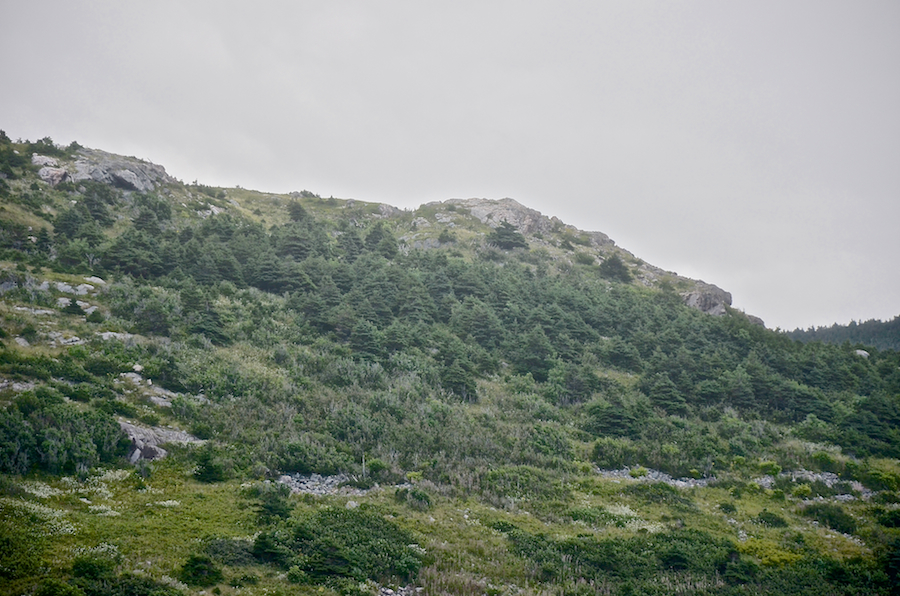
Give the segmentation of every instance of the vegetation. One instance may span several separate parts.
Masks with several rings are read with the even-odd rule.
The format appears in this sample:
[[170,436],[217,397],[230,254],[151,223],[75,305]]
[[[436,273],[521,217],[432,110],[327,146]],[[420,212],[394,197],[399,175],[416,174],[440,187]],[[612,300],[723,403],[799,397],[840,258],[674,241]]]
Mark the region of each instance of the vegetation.
[[833,344],[842,344],[846,342],[863,346],[873,346],[883,350],[889,350],[900,351],[900,315],[890,321],[870,320],[862,322],[851,321],[848,325],[833,324],[829,327],[815,327],[804,330],[798,329],[786,333],[792,339],[804,342],[817,341]]
[[[5,173],[0,224],[0,572],[11,593],[59,594],[316,593],[368,594],[383,586],[416,584],[429,594],[760,593],[811,594],[890,594],[899,572],[900,352],[869,346],[800,342],[759,326],[737,311],[716,318],[686,307],[678,293],[693,282],[673,277],[653,286],[632,257],[565,227],[526,234],[505,221],[491,229],[454,202],[388,215],[376,206],[303,193],[281,196],[198,185],[168,184],[146,194],[90,182],[44,184],[25,155],[37,152],[66,162],[76,151],[0,137],[0,169]],[[119,425],[126,421],[145,427],[184,429],[205,442],[192,447],[167,444],[167,458],[127,464],[134,447]],[[344,490],[296,495],[277,481],[281,474],[344,474]],[[434,239],[429,250],[412,248],[413,237]]]

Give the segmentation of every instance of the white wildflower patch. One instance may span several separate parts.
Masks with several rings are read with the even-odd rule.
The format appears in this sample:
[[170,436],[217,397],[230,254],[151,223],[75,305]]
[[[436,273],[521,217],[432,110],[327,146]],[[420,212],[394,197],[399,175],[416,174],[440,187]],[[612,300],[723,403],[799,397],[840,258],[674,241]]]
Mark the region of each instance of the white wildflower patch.
[[188,586],[178,580],[171,577],[167,575],[163,575],[160,579],[160,582],[176,589],[184,591],[188,590]]
[[42,482],[36,481],[27,481],[20,484],[21,488],[26,492],[39,498],[44,499],[63,494],[66,492],[55,488],[54,488]]
[[158,501],[153,504],[157,506],[169,508],[176,507],[180,506],[180,502],[176,500],[166,500],[164,501]]
[[626,505],[613,504],[615,505],[609,505],[604,507],[608,512],[614,515],[625,517],[630,517],[635,518],[639,517],[637,513]]
[[96,484],[92,484],[86,488],[88,491],[96,495],[98,498],[106,500],[110,499],[113,495],[108,486],[104,483],[98,483]]
[[100,505],[93,505],[89,506],[89,511],[99,516],[106,517],[113,517],[121,515],[120,512],[114,510],[107,505],[102,504]]
[[100,469],[95,477],[101,482],[120,482],[128,478],[132,475],[132,472],[126,469],[106,470]]
[[652,533],[657,533],[662,531],[666,528],[663,524],[656,522],[651,522],[640,519],[630,519],[625,524],[625,528],[633,532],[636,532],[642,530]]
[[117,546],[109,543],[103,542],[94,547],[77,547],[73,548],[73,554],[76,556],[92,556],[116,559],[120,556],[120,552]]
[[27,501],[8,498],[0,498],[0,507],[9,507],[18,513],[34,517],[43,526],[44,534],[48,536],[70,535],[75,534],[77,530],[75,525],[64,518],[67,513],[66,511],[54,509],[40,504]]

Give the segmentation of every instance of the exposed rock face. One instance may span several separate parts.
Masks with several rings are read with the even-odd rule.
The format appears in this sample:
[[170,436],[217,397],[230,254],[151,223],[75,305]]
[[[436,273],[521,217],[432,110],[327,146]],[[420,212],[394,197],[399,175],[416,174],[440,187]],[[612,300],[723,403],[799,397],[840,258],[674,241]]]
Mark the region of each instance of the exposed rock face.
[[38,172],[38,176],[45,182],[46,182],[52,186],[54,186],[68,179],[68,172],[63,168],[44,166]]
[[136,158],[120,156],[93,149],[80,149],[74,165],[74,172],[69,172],[69,176],[75,181],[92,180],[116,186],[128,190],[134,190],[144,192],[154,190],[158,185],[175,182],[174,178],[168,175],[163,167]]
[[123,421],[119,421],[120,426],[132,442],[132,446],[129,455],[129,461],[133,464],[142,459],[153,460],[165,457],[168,452],[159,445],[170,443],[197,443],[201,441],[192,435],[183,431],[159,427],[142,427]]
[[[573,226],[567,225],[557,218],[545,216],[538,211],[524,206],[512,199],[508,198],[497,200],[472,198],[474,199],[450,199],[445,203],[459,205],[468,209],[471,214],[483,223],[495,228],[505,220],[524,234],[547,233],[559,228],[565,228],[577,233],[580,231]],[[587,232],[595,246],[611,245],[615,244],[608,236],[600,232]]]
[[36,153],[32,155],[32,161],[31,159],[33,165],[46,166],[57,167],[58,163],[56,159],[52,157],[40,155]]
[[168,175],[163,167],[136,158],[119,156],[98,150],[82,148],[78,152],[78,156],[73,164],[61,165],[56,158],[36,154],[32,156],[32,164],[42,166],[38,173],[41,179],[54,186],[67,180],[79,181],[91,180],[108,184],[127,190],[145,192],[153,190],[159,185],[174,182],[175,179]]
[[732,298],[731,294],[714,285],[698,281],[697,286],[693,291],[683,294],[682,295],[686,305],[711,315],[724,315],[726,312],[726,306],[731,306],[732,302]]

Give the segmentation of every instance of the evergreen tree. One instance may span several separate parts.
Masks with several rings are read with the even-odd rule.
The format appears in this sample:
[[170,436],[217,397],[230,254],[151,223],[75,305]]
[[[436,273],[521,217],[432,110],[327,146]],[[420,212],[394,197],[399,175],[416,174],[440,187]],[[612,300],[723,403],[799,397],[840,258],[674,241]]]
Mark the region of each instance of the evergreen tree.
[[487,241],[489,245],[495,246],[504,250],[509,250],[517,248],[527,248],[528,244],[523,235],[511,224],[504,220],[487,236]]

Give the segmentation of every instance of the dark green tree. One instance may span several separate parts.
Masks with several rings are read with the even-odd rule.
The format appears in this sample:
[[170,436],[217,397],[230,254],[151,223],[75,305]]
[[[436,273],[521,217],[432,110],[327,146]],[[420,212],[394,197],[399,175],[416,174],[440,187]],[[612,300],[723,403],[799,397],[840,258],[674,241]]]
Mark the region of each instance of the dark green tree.
[[498,247],[504,250],[509,250],[517,248],[527,248],[528,244],[523,235],[511,224],[504,220],[487,236],[487,241],[489,245]]
[[613,254],[605,259],[601,264],[599,268],[600,275],[607,279],[624,283],[629,283],[633,277],[628,267],[617,254]]

